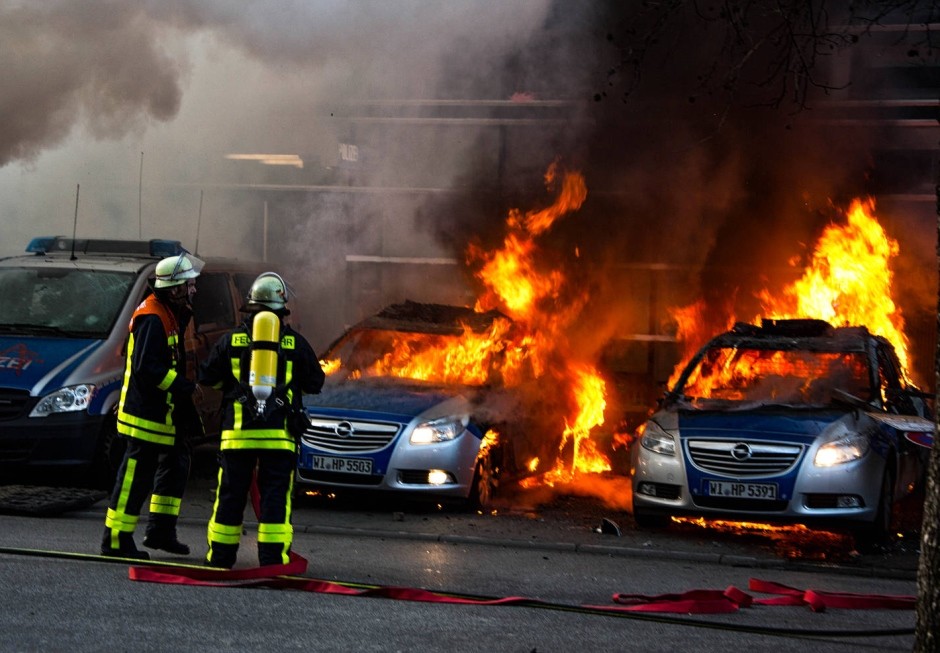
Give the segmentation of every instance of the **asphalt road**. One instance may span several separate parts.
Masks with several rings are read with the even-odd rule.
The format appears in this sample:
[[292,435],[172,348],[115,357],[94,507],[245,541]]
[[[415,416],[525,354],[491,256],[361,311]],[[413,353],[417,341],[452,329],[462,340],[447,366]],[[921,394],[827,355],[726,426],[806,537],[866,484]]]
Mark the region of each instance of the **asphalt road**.
[[[614,594],[655,595],[701,589],[748,588],[751,579],[769,580],[796,588],[909,597],[915,593],[916,552],[855,556],[844,550],[821,550],[846,544],[832,539],[800,541],[805,535],[791,535],[802,555],[772,538],[679,524],[659,533],[634,529],[628,513],[604,505],[594,497],[550,496],[543,493],[483,515],[413,504],[376,502],[366,505],[322,496],[299,501],[295,507],[295,551],[310,562],[304,576],[356,588],[408,588],[489,598],[521,597],[532,601],[526,605],[460,605],[283,590],[169,585],[129,581],[127,563],[96,559],[106,502],[45,516],[0,515],[0,580],[4,588],[0,618],[0,651],[194,650],[467,651],[677,650],[727,651],[735,647],[780,651],[892,651],[911,650],[914,611],[831,609],[818,614],[805,607],[756,606],[721,615],[615,613]],[[205,527],[212,500],[212,475],[196,473],[185,498],[180,531],[194,553],[183,559],[156,552],[158,562],[197,564],[205,553]],[[253,518],[248,514],[237,569],[256,567]],[[597,614],[583,606],[601,606]]]

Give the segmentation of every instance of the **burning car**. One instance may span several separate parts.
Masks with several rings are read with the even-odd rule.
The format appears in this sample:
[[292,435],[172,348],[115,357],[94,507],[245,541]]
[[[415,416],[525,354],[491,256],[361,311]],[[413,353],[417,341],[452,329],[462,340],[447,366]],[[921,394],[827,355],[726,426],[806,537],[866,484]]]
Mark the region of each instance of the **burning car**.
[[835,327],[819,319],[763,320],[761,326],[741,323],[709,341],[687,364],[657,410],[641,428],[631,453],[634,518],[640,526],[662,525],[670,515],[692,515],[740,521],[788,521],[847,528],[871,543],[884,537],[891,529],[894,504],[923,482],[933,426],[925,396],[906,381],[891,343],[861,327]]
[[348,329],[325,353],[322,360],[327,377],[322,393],[303,398],[311,423],[301,438],[297,478],[297,487],[367,490],[404,493],[411,497],[459,500],[479,509],[489,504],[507,459],[508,448],[482,413],[484,396],[492,399],[500,390],[492,384],[493,354],[491,347],[473,351],[478,338],[490,342],[494,330],[510,329],[510,321],[499,311],[478,312],[464,307],[408,302],[393,305]]

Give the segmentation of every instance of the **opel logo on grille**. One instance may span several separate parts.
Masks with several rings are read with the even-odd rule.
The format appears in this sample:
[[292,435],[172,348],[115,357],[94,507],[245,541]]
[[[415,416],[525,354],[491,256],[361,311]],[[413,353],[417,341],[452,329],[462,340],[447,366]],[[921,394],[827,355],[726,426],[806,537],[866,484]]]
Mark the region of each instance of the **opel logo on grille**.
[[741,461],[747,460],[752,456],[752,451],[749,445],[745,443],[737,443],[732,448],[730,452],[732,457],[736,460]]
[[347,438],[351,437],[354,433],[354,429],[351,423],[343,421],[336,424],[334,428],[334,432],[338,438]]

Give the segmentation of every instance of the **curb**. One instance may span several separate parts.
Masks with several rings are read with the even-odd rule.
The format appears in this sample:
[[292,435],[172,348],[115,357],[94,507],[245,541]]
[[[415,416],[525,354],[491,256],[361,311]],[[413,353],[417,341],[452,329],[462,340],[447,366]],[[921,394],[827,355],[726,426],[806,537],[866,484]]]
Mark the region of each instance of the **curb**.
[[[620,546],[512,538],[494,538],[471,535],[443,534],[419,531],[389,530],[336,526],[323,526],[295,523],[293,531],[307,534],[348,537],[363,537],[465,545],[488,546],[644,559],[659,559],[745,568],[836,574],[850,576],[916,581],[917,574],[916,570],[869,565],[857,566],[763,558],[745,555]],[[71,512],[72,515],[84,518],[102,519],[102,512],[87,509]],[[190,526],[205,527],[207,520],[194,517],[181,517],[178,523]],[[245,526],[256,526],[256,522],[246,519]]]

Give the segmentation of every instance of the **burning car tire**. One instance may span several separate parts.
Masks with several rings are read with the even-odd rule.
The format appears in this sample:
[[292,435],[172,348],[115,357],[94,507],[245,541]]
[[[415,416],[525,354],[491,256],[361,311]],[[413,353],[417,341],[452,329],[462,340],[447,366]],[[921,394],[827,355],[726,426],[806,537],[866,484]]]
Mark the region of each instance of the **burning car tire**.
[[491,504],[498,483],[491,456],[485,454],[477,461],[468,502],[468,507],[472,510],[486,510]]

